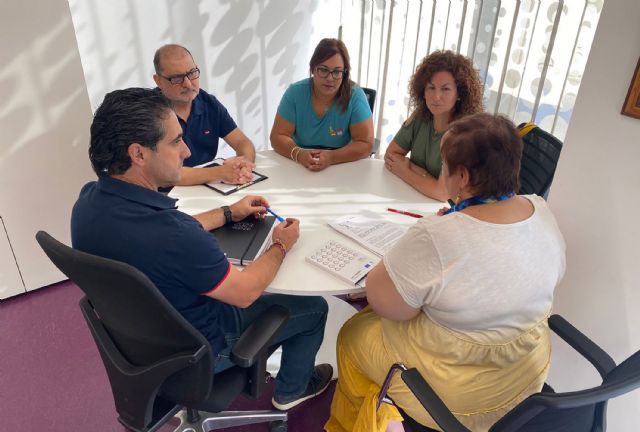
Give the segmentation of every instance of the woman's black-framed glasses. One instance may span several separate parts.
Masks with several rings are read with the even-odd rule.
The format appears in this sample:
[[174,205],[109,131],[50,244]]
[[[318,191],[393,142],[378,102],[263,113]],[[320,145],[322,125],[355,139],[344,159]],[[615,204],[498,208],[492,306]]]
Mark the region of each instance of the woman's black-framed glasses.
[[336,69],[332,70],[323,66],[317,66],[316,69],[316,73],[322,78],[327,78],[331,73],[332,78],[336,80],[341,79],[347,71],[346,69],[342,70],[343,69]]
[[200,70],[197,67],[184,74],[175,75],[170,77],[167,77],[160,75],[159,76],[167,80],[173,85],[181,85],[184,81],[185,77],[192,81],[199,78],[200,74]]

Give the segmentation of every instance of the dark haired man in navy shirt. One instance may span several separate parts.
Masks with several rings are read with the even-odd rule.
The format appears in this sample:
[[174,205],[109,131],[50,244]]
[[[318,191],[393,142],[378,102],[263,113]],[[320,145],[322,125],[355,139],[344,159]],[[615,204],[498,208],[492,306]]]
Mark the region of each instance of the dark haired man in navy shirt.
[[[192,155],[186,159],[179,185],[194,185],[219,180],[234,184],[241,184],[251,180],[255,157],[255,150],[251,141],[238,127],[225,108],[216,97],[199,88],[200,71],[191,54],[186,48],[179,45],[169,44],[158,49],[154,56],[154,66],[156,73],[153,78],[161,92],[172,101],[183,133],[183,137]],[[192,168],[212,161],[216,157],[220,137],[236,151],[237,157],[225,160],[222,166],[203,168]]]
[[331,380],[333,370],[329,364],[314,366],[316,354],[322,342],[327,315],[327,302],[321,297],[300,297],[274,294],[262,296],[263,291],[274,278],[289,249],[295,244],[299,236],[299,220],[288,219],[274,228],[271,248],[241,272],[229,263],[214,237],[208,231],[227,223],[265,212],[269,205],[265,197],[247,196],[234,204],[192,216],[177,210],[176,200],[157,192],[158,187],[172,186],[181,180],[183,162],[191,153],[183,140],[182,130],[170,101],[159,92],[148,89],[133,88],[109,92],[95,114],[91,127],[90,160],[99,180],[84,185],[72,212],[71,233],[73,248],[130,264],[145,273],[175,308],[208,339],[216,356],[216,372],[231,367],[230,350],[246,327],[273,303],[285,306],[290,312],[290,319],[273,341],[282,344],[281,368],[277,376],[273,403],[276,408],[288,409],[322,392]]

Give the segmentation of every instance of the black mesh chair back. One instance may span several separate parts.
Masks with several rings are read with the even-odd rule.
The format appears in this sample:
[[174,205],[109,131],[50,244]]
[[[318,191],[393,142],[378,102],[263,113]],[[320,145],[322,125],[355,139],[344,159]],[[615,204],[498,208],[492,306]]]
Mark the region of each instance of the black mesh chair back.
[[[606,409],[608,400],[636,389],[640,386],[640,350],[617,366],[611,357],[598,346],[559,315],[554,315],[549,318],[549,325],[552,330],[594,366],[603,379],[601,385],[584,390],[561,393],[555,393],[551,387],[545,384],[541,392],[532,395],[519,404],[491,427],[488,432],[597,432],[604,432],[606,428]],[[444,432],[470,432],[455,417],[416,369],[408,369],[396,364],[396,368],[404,369],[401,375],[403,380]],[[414,432],[435,432],[435,430],[421,425],[400,410]]]
[[522,123],[518,127],[521,133],[524,144],[520,170],[520,187],[519,194],[536,194],[546,198],[553,179],[562,148],[562,142],[549,133],[532,123]]
[[373,113],[375,104],[376,96],[377,92],[373,89],[362,87],[363,92],[364,92],[370,107],[371,112]]
[[[85,293],[80,306],[98,348],[108,374],[120,422],[132,431],[150,432],[156,430],[184,406],[190,409],[192,421],[197,421],[197,409],[215,413],[221,411],[243,391],[259,394],[264,384],[265,373],[264,368],[273,336],[286,322],[288,311],[277,306],[259,318],[274,318],[273,322],[262,321],[256,325],[263,332],[247,337],[257,342],[252,346],[238,341],[249,369],[234,367],[214,375],[214,356],[208,340],[179,314],[146,275],[128,264],[88,254],[66,246],[41,230],[36,235],[36,239],[51,261]],[[245,421],[239,424],[248,424],[257,421]],[[228,419],[223,419],[229,425],[233,423]]]
[[[362,87],[363,92],[364,92],[370,107],[371,112],[373,113],[375,105],[377,91],[373,89]],[[375,156],[379,149],[380,143],[379,139],[374,138],[374,142],[371,153],[371,156]]]

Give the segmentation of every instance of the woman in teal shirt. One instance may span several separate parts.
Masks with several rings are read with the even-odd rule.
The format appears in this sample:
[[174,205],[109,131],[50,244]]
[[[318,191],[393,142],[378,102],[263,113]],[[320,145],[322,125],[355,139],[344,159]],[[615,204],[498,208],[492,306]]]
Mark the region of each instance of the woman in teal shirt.
[[435,51],[424,58],[409,82],[410,104],[413,112],[402,126],[387,149],[384,157],[386,168],[415,189],[428,197],[443,201],[448,198],[440,172],[442,163],[440,155],[440,140],[451,122],[464,116],[482,111],[482,84],[470,58],[450,51]]
[[322,39],[315,50],[309,63],[311,77],[290,85],[283,96],[278,108],[270,138],[273,149],[280,154],[301,164],[312,171],[319,171],[333,164],[354,161],[369,156],[373,145],[373,131],[372,114],[364,92],[349,79],[349,55],[343,42],[335,39]]

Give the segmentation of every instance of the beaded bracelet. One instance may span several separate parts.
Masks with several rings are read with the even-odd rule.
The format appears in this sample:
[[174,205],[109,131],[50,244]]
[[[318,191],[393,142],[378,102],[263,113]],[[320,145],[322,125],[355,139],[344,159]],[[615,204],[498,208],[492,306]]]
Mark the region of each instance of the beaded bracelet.
[[271,247],[276,246],[279,248],[282,253],[282,257],[283,259],[286,257],[287,251],[286,247],[283,242],[279,239],[274,239],[276,240],[273,240]]

